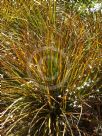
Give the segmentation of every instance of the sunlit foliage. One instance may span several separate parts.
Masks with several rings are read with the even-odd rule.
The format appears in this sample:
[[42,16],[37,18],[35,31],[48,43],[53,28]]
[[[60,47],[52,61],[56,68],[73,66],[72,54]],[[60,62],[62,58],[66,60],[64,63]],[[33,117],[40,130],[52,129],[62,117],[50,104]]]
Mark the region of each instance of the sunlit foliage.
[[[1,74],[1,90],[0,94],[1,99],[0,106],[1,112],[0,116],[1,128],[1,133],[6,136],[8,136],[11,134],[15,136],[62,136],[70,136],[87,135],[88,132],[82,127],[84,121],[89,123],[94,121],[98,122],[101,115],[101,111],[97,112],[97,116],[93,114],[92,109],[92,105],[91,101],[101,103],[101,90],[100,92],[101,84],[100,86],[101,61],[102,31],[102,21],[100,13],[92,14],[87,15],[85,18],[79,14],[75,12],[68,12],[62,9],[58,6],[59,4],[52,0],[48,1],[36,1],[32,0],[26,1],[23,0],[19,1],[8,1],[4,0],[6,1],[1,1],[0,9],[0,48],[1,56],[0,54],[1,68],[0,70]],[[95,123],[96,127],[97,127],[98,123]],[[97,108],[100,110],[100,107]],[[93,129],[91,134],[93,133]]]

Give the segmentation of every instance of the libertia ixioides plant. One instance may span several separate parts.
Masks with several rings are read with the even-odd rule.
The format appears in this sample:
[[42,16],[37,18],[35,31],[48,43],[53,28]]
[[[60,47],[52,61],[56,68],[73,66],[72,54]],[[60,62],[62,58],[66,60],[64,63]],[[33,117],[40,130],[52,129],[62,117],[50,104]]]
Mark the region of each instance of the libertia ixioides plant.
[[[58,7],[56,1],[49,0],[49,2],[43,1],[44,2],[30,0],[29,2],[25,1],[17,2],[9,1],[2,1],[0,7],[1,11],[0,16],[0,24],[1,66],[1,90],[0,94],[1,100],[1,111],[0,115],[1,131],[2,135],[10,136],[10,134],[16,136],[66,136],[70,135],[73,136],[77,135],[81,136],[82,134],[87,135],[87,133],[80,126],[80,122],[84,115],[88,114],[84,107],[91,109],[92,108],[88,102],[91,97],[95,97],[94,94],[101,94],[101,92],[96,90],[96,84],[99,79],[98,76],[100,72],[101,63],[100,62],[100,53],[101,55],[100,46],[102,45],[101,36],[101,23],[100,19],[101,15],[98,13],[93,15],[91,14],[84,18],[77,13],[73,12],[66,13],[64,10],[60,11],[60,7]],[[97,118],[93,116],[93,118]]]

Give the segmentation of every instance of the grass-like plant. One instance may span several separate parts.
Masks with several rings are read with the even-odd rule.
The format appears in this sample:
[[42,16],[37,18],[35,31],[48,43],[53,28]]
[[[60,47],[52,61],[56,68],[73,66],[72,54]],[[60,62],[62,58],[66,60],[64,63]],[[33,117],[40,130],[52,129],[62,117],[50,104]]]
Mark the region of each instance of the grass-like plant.
[[[101,36],[101,23],[100,19],[101,15],[99,13],[95,14],[91,14],[86,17],[81,16],[77,13],[70,12],[68,13],[65,12],[58,7],[56,1],[36,1],[30,0],[29,2],[25,1],[17,2],[19,1],[2,1],[0,7],[1,10],[0,15],[0,33],[1,55],[1,92],[0,91],[1,99],[0,105],[1,107],[0,119],[1,125],[1,131],[2,135],[8,136],[12,135],[17,136],[69,136],[75,136],[88,135],[89,131],[83,128],[86,122],[89,124],[94,120],[97,127],[96,118],[92,111],[91,103],[90,99],[94,100],[98,99],[100,101],[99,95],[101,97],[100,86],[100,76],[99,78],[101,64],[100,57],[101,52],[100,47],[102,45]],[[99,84],[97,88],[97,83]]]

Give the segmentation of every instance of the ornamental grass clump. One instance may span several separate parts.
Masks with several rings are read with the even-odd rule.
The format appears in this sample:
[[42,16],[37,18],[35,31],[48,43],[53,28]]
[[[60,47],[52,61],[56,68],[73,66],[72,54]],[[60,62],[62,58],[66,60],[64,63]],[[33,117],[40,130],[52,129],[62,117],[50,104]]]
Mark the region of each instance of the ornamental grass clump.
[[[0,15],[0,30],[1,60],[1,70],[0,68],[1,76],[1,89],[0,93],[1,97],[0,106],[0,129],[2,135],[9,136],[13,135],[16,136],[68,136],[72,136],[91,135],[95,133],[94,128],[90,127],[92,122],[93,127],[97,127],[99,116],[101,119],[101,111],[97,112],[93,111],[92,102],[91,100],[96,100],[101,103],[100,79],[101,63],[100,58],[101,52],[100,48],[102,44],[102,33],[101,28],[100,13],[94,14],[89,15],[84,17],[74,12],[66,13],[62,8],[61,12],[57,6],[56,1],[42,1],[44,2],[30,0],[29,2],[25,1],[17,2],[9,1],[2,1],[0,7],[1,10]],[[89,125],[91,130],[86,130]],[[98,111],[100,108],[98,105]]]

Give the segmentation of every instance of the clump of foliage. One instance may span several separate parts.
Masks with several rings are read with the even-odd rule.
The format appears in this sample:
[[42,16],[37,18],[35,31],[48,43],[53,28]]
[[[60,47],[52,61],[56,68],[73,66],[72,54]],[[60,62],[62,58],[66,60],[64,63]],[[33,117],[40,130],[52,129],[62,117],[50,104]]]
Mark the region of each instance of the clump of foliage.
[[[2,1],[0,7],[1,11],[0,16],[0,30],[1,58],[1,90],[0,94],[1,100],[0,104],[1,108],[0,119],[1,126],[0,126],[2,134],[7,136],[11,135],[18,136],[66,136],[91,135],[98,132],[93,131],[98,126],[99,118],[101,121],[101,114],[102,112],[100,107],[101,103],[101,97],[102,95],[100,90],[101,86],[100,83],[101,63],[100,58],[101,52],[100,48],[102,43],[101,19],[100,21],[101,14],[97,13],[93,15],[91,14],[84,18],[77,13],[73,12],[69,12],[59,11],[59,8],[55,1],[42,1],[44,2],[30,0],[29,2],[25,1],[17,2],[19,1]],[[93,101],[97,103],[96,110],[93,107]],[[89,125],[91,130],[86,130]]]

